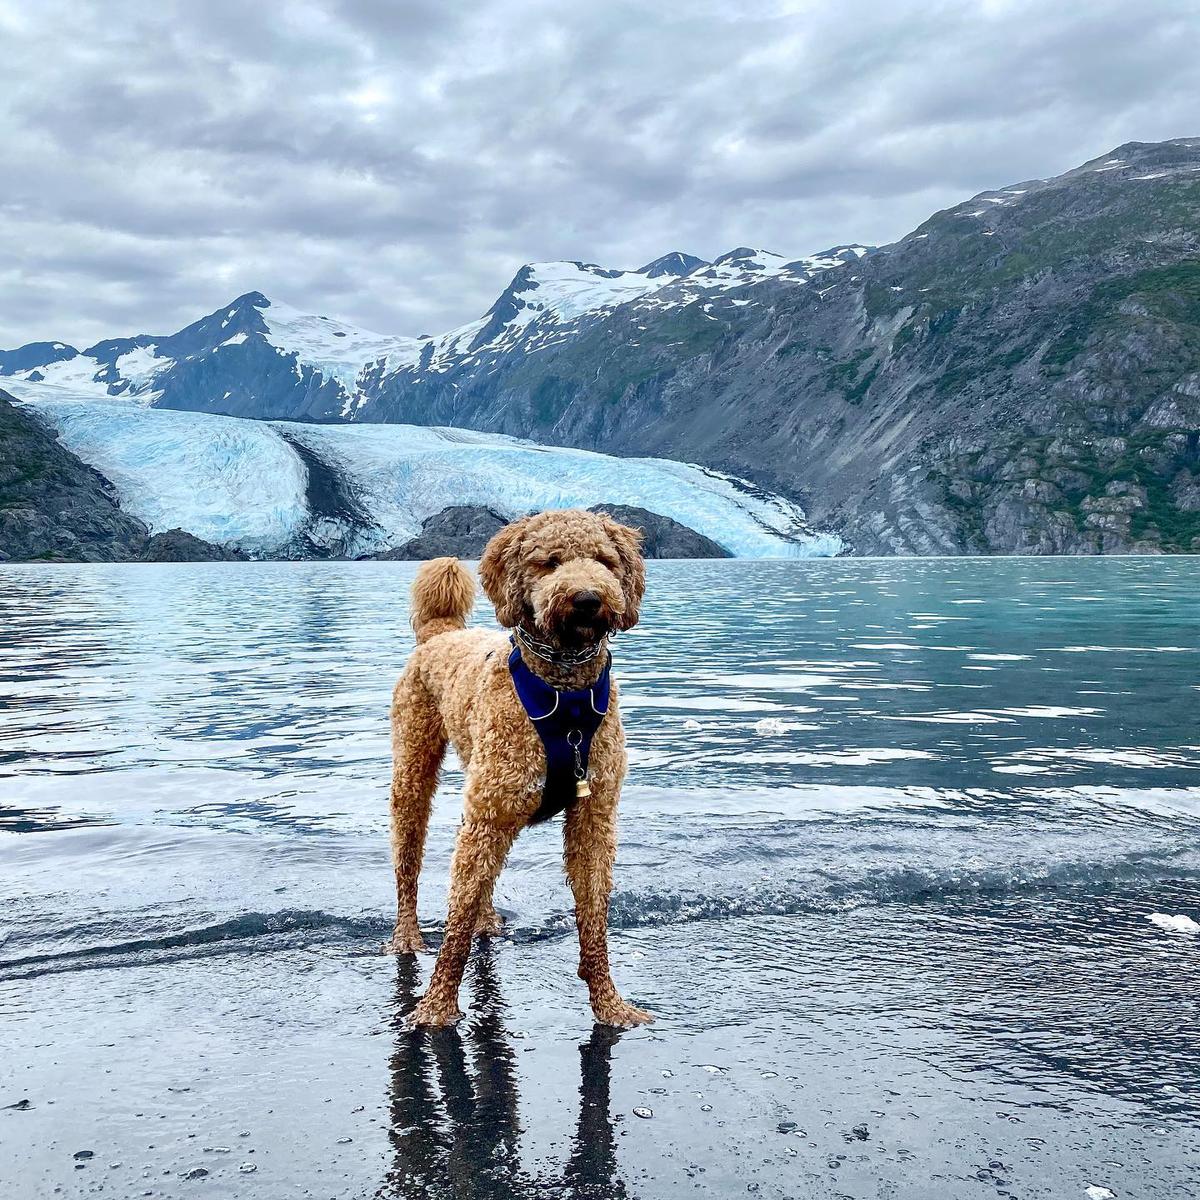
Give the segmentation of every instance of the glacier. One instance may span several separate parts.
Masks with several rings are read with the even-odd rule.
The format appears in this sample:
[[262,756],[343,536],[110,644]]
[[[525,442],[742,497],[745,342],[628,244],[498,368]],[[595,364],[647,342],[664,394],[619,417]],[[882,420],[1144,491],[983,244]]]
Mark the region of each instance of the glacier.
[[[57,430],[64,446],[115,484],[124,508],[157,532],[172,528],[261,557],[290,557],[314,552],[358,557],[400,545],[420,532],[423,521],[452,505],[482,505],[510,519],[544,508],[621,504],[641,507],[672,518],[716,541],[737,558],[830,556],[843,550],[837,536],[811,530],[799,505],[730,476],[698,466],[650,458],[621,459],[589,451],[545,446],[502,435],[409,425],[339,425],[257,420],[64,395],[49,387],[38,396],[27,385],[20,400]],[[332,475],[359,515],[314,512],[306,456]]]
[[123,402],[55,398],[22,402],[56,429],[64,446],[103,475],[117,488],[122,508],[148,525],[153,534],[178,527],[208,541],[264,555],[279,553],[296,539],[309,520],[306,468],[291,446],[265,422],[188,412],[151,409]]

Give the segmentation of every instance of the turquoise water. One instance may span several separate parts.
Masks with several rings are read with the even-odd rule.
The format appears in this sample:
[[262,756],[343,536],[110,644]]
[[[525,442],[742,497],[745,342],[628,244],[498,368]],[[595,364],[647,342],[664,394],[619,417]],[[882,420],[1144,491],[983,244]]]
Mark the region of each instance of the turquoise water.
[[[655,1026],[616,1037],[594,1033],[574,970],[572,921],[556,823],[521,837],[496,893],[509,932],[479,954],[463,992],[468,1019],[449,1035],[410,1034],[401,1021],[429,968],[378,956],[392,914],[386,833],[389,690],[408,653],[407,564],[243,564],[0,568],[0,1022],[0,1191],[7,1195],[194,1193],[246,1196],[700,1195],[1083,1196],[1089,1186],[1142,1197],[1195,1194],[1200,1062],[1196,1041],[1200,879],[1200,561],[1136,559],[653,563],[643,623],[614,647],[631,756],[612,916],[615,974],[629,995],[660,1014]],[[421,921],[437,934],[462,780],[452,765],[438,798],[422,884]]]

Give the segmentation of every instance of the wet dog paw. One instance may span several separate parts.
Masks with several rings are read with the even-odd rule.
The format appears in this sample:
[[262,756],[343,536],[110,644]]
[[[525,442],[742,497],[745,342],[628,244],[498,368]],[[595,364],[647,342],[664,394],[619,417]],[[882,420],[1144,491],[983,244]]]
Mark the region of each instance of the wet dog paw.
[[432,1028],[441,1028],[455,1024],[463,1015],[456,1005],[448,1005],[435,1001],[426,996],[417,1005],[410,1017],[410,1023],[413,1027]]
[[474,932],[479,936],[495,937],[500,935],[503,931],[504,921],[500,914],[494,911],[481,914],[477,920]]
[[651,1022],[655,1019],[651,1012],[639,1008],[622,1000],[617,1000],[592,1007],[597,1023],[616,1028],[628,1029]]
[[403,934],[397,931],[390,940],[383,945],[382,952],[387,955],[400,955],[417,954],[425,952],[427,948],[425,943],[419,933],[411,933]]

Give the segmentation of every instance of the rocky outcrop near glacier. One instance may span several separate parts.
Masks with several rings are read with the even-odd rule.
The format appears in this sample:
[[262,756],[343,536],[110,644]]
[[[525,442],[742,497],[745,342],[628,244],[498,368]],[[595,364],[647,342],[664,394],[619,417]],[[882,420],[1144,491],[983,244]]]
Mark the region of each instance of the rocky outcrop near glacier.
[[397,547],[380,553],[374,557],[384,560],[426,560],[447,556],[470,559],[478,558],[489,540],[510,521],[489,508],[476,505],[453,505],[426,519],[419,534]]
[[144,525],[121,510],[115,489],[98,473],[62,447],[53,431],[34,415],[14,405],[5,393],[0,391],[0,561],[23,560],[125,561],[139,558],[148,536]]
[[729,552],[716,542],[672,519],[639,507],[611,504],[594,507],[592,511],[603,511],[621,523],[639,530],[643,534],[642,550],[645,557],[652,559],[691,559],[730,558]]
[[140,561],[169,563],[223,561],[243,561],[248,557],[239,550],[216,546],[196,537],[184,530],[176,528],[149,537],[140,557]]
[[741,247],[710,262],[676,251],[632,271],[575,262],[528,264],[478,320],[434,337],[410,338],[372,333],[250,293],[175,334],[115,339],[81,350],[45,341],[0,354],[0,375],[21,399],[117,400],[154,407],[277,419],[446,426],[517,435],[542,443],[700,463],[800,503],[816,526],[832,528],[857,553],[1104,553],[1200,551],[1200,446],[1200,138],[1130,144],[1062,175],[987,191],[935,215],[894,245],[873,249],[852,245],[800,258]]
[[122,509],[117,489],[97,471],[66,450],[53,430],[33,413],[14,404],[11,397],[0,390],[0,561],[209,561],[241,557],[176,529],[152,535],[144,523]]
[[[424,521],[420,534],[399,546],[373,556],[385,560],[424,560],[445,556],[473,559],[479,557],[487,543],[510,520],[493,510],[479,506],[451,506]],[[643,536],[642,553],[648,559],[730,558],[731,554],[716,542],[672,519],[642,508],[617,504],[593,505],[590,511],[607,513],[616,520],[639,530]]]

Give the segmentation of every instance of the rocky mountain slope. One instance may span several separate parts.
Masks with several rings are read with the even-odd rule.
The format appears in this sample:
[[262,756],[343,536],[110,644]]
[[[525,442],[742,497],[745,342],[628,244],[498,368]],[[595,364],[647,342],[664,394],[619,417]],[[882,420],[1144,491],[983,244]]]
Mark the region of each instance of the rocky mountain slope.
[[69,558],[84,561],[127,560],[139,557],[148,536],[145,526],[122,511],[114,488],[100,475],[62,447],[52,431],[32,414],[13,405],[5,394],[0,391],[0,560]]
[[479,320],[432,338],[388,337],[302,313],[254,292],[171,336],[115,339],[80,352],[62,343],[40,343],[0,354],[0,376],[17,396],[131,400],[153,406],[272,418],[460,426],[624,455],[651,454],[724,470],[801,501],[815,525],[835,528],[856,553],[1076,553],[1200,550],[1200,138],[1153,144],[1132,143],[1056,178],[1012,184],[939,213],[894,245],[872,250],[853,245],[799,260],[741,248],[710,263],[676,252],[630,272],[571,262],[527,265]]

